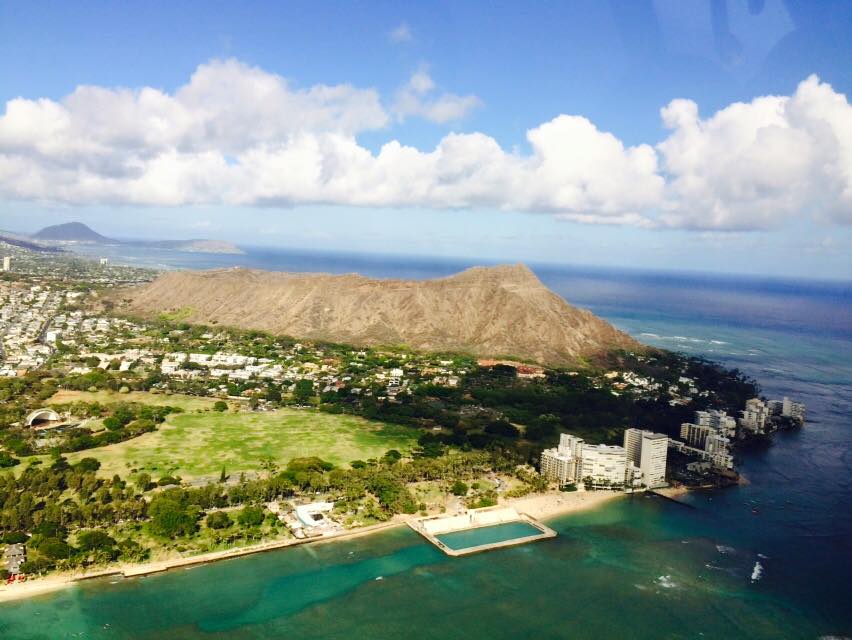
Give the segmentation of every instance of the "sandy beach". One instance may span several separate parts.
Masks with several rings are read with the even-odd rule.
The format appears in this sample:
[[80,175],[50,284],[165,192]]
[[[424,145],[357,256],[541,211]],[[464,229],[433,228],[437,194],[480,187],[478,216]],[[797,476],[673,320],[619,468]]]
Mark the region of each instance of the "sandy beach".
[[505,504],[534,518],[543,520],[597,507],[604,503],[625,496],[622,492],[610,491],[584,491],[568,492],[552,491],[547,493],[506,500]]
[[[80,581],[109,576],[129,578],[163,572],[172,569],[229,559],[304,544],[314,544],[358,537],[368,535],[402,525],[415,516],[398,516],[387,522],[334,533],[323,537],[301,539],[289,538],[192,556],[131,565],[118,565],[93,571],[61,573],[10,585],[0,585],[0,602],[19,600],[52,592],[71,586]],[[624,495],[618,492],[562,492],[554,491],[500,502],[536,519],[545,519],[593,508]]]

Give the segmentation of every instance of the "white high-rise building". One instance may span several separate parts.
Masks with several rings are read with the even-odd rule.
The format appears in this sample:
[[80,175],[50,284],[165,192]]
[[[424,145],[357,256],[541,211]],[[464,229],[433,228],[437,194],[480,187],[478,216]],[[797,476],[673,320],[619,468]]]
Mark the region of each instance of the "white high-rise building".
[[649,487],[657,487],[665,484],[665,476],[668,445],[668,437],[664,434],[634,428],[630,428],[624,431],[624,446],[628,462],[641,470],[642,482]]
[[806,409],[804,403],[795,402],[784,396],[782,403],[781,416],[788,417],[804,422]]
[[557,447],[544,450],[542,453],[540,466],[542,475],[562,485],[576,482],[578,475],[584,440],[570,434],[562,433]]
[[542,475],[552,481],[556,481],[561,485],[570,484],[575,481],[576,471],[576,460],[572,455],[565,453],[559,453],[558,448],[551,448],[543,451],[541,457],[540,467]]
[[627,465],[627,457],[625,449],[620,446],[602,445],[590,445],[586,444],[582,448],[580,479],[584,481],[589,478],[591,486],[598,487],[622,487],[626,481]]
[[764,433],[766,422],[770,414],[770,410],[760,398],[753,398],[747,400],[745,409],[741,413],[740,425],[745,429],[757,433]]
[[709,454],[709,458],[717,468],[731,469],[733,466],[733,458],[730,454],[730,440],[719,434],[709,435],[705,444],[705,451]]
[[716,432],[712,427],[699,425],[692,423],[682,423],[680,433],[680,437],[690,446],[703,449],[708,436]]
[[700,426],[708,426],[718,431],[722,432],[729,437],[735,435],[737,422],[735,418],[722,411],[712,409],[705,411],[695,411],[695,422]]
[[3,271],[7,272],[11,270],[11,256],[5,256],[3,259]]

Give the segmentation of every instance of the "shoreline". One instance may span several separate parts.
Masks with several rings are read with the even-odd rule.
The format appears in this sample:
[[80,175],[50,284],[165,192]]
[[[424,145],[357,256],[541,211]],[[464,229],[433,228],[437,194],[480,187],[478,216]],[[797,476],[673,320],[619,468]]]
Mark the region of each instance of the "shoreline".
[[[111,576],[122,579],[138,578],[165,572],[172,569],[205,564],[307,544],[327,543],[365,536],[406,525],[408,521],[419,516],[398,516],[389,521],[334,533],[326,536],[299,539],[293,538],[280,539],[247,546],[205,553],[186,557],[136,564],[121,564],[96,570],[51,575],[9,585],[0,585],[0,604],[42,595],[68,588],[80,582]],[[597,507],[625,494],[619,492],[599,491],[581,491],[568,493],[553,491],[547,493],[502,500],[500,505],[509,506],[536,519],[546,520]]]

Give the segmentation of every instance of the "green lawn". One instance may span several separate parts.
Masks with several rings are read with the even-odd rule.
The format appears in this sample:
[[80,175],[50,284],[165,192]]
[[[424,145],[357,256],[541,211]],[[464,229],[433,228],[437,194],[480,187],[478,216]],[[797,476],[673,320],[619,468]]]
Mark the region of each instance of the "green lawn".
[[354,416],[328,414],[312,410],[281,409],[270,413],[255,413],[247,411],[219,413],[213,412],[174,414],[156,431],[122,443],[67,455],[72,463],[84,457],[94,457],[102,462],[100,475],[109,476],[116,474],[126,477],[134,470],[148,473],[155,479],[166,474],[175,474],[187,479],[204,477],[217,478],[224,465],[230,475],[244,471],[258,471],[263,458],[272,458],[281,468],[293,457],[317,456],[336,464],[345,464],[353,460],[379,457],[391,448],[406,452],[415,444],[417,432],[410,428],[371,422]]

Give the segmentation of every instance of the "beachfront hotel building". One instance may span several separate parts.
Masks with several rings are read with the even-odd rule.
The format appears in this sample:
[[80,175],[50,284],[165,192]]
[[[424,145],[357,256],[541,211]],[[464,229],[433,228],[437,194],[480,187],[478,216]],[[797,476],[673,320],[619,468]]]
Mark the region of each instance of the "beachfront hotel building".
[[575,481],[575,459],[570,455],[566,453],[560,453],[558,448],[551,448],[543,451],[541,456],[540,469],[543,476],[562,485],[570,484]]
[[589,485],[595,488],[606,487],[623,487],[626,481],[627,469],[627,454],[623,447],[603,444],[595,445],[586,444],[582,448],[582,455],[579,478]]
[[666,485],[666,464],[668,445],[668,439],[666,435],[636,428],[630,428],[624,431],[624,448],[626,453],[628,464],[638,468],[641,473],[641,483],[650,488]]
[[578,478],[579,462],[582,456],[583,439],[566,433],[562,433],[557,447],[544,450],[542,453],[540,466],[541,474],[550,480],[555,481],[562,485],[575,483]]
[[634,473],[627,477],[628,469],[627,456],[624,448],[620,446],[598,445],[586,444],[583,439],[563,432],[558,446],[542,452],[540,468],[543,476],[562,485],[569,484],[581,481],[595,488],[604,487],[623,487],[627,481],[632,484]]
[[785,396],[782,401],[781,416],[788,417],[803,423],[805,422],[806,412],[806,408],[804,403],[796,402]]
[[770,410],[766,403],[759,398],[753,398],[746,401],[745,409],[741,412],[740,425],[746,430],[757,434],[761,434],[765,432],[766,422],[770,415]]

